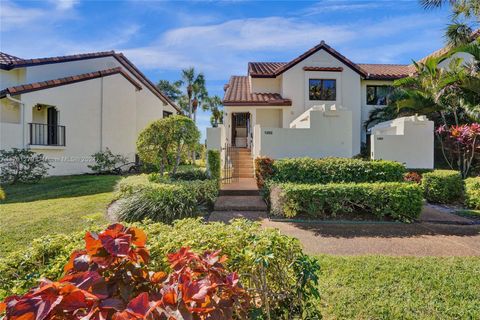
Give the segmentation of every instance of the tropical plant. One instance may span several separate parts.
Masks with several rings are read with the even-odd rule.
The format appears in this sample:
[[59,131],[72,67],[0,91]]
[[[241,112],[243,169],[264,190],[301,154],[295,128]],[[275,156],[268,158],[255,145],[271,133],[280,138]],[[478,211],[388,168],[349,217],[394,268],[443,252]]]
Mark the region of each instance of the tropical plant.
[[474,22],[471,20],[476,20],[476,23],[480,22],[480,2],[477,0],[420,0],[421,5],[426,9],[439,8],[446,4],[450,4],[452,11],[452,22],[447,26],[445,34],[449,45],[454,46],[465,44],[471,41],[472,29],[470,22]]
[[177,101],[180,97],[182,93],[181,87],[182,83],[180,80],[175,81],[171,82],[167,80],[160,80],[157,85],[157,88],[161,91],[167,96],[174,101]]
[[31,182],[37,182],[42,178],[47,175],[48,168],[52,166],[47,158],[42,154],[36,153],[30,150],[24,149],[13,148],[10,150],[0,150],[0,182],[14,184],[20,182],[30,183]]
[[211,113],[211,118],[210,120],[212,127],[217,127],[219,123],[222,124],[223,122],[223,110],[219,109],[222,107],[222,101],[220,97],[216,95],[215,96],[206,98],[202,108],[205,111],[210,111]]
[[94,165],[87,165],[91,170],[98,174],[105,173],[110,173],[114,171],[115,167],[119,164],[124,164],[128,161],[126,157],[119,154],[116,155],[112,153],[108,146],[104,151],[100,151],[92,155],[94,159],[95,163]]
[[205,78],[202,72],[197,74],[194,68],[190,67],[191,68],[183,69],[182,71],[180,83],[185,86],[186,90],[186,97],[188,105],[188,114],[190,118],[196,120],[196,111],[197,107],[201,105],[203,101],[208,95],[205,85]]
[[57,281],[42,280],[38,286],[22,296],[9,296],[0,305],[0,313],[5,312],[6,318],[11,320],[30,319],[54,320],[59,319],[113,319],[118,320],[151,319],[227,319],[235,316],[245,318],[250,304],[250,298],[240,284],[238,275],[234,272],[230,273],[225,270],[223,263],[227,260],[227,256],[221,256],[219,251],[205,251],[202,255],[192,252],[188,247],[167,255],[171,274],[161,271],[151,272],[147,266],[150,256],[146,244],[147,237],[144,232],[135,227],[126,227],[120,224],[113,224],[100,233],[87,232],[85,236],[85,249],[74,251],[64,269],[65,275]]

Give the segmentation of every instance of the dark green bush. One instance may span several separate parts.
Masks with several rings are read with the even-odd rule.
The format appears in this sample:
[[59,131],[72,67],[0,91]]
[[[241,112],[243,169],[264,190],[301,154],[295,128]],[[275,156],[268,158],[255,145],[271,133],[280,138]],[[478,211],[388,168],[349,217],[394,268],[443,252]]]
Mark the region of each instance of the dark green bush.
[[347,213],[360,217],[365,214],[372,214],[379,218],[388,218],[408,222],[418,218],[422,207],[422,191],[419,185],[411,183],[384,182],[386,183],[363,183],[359,184],[351,183],[327,184],[300,184],[286,183],[274,185],[271,189],[271,212],[276,215],[292,217],[302,214],[317,218],[328,218]]
[[366,161],[358,159],[338,158],[326,158],[320,159],[302,158],[276,160],[273,164],[274,171],[272,179],[279,182],[314,183],[331,183],[354,182],[358,183],[369,182],[402,182],[405,171],[404,165],[393,161]]
[[208,150],[207,155],[207,162],[208,166],[207,166],[209,174],[212,179],[220,179],[221,175],[221,165],[220,152],[217,150]]
[[465,179],[465,204],[468,208],[480,210],[480,177],[472,177],[474,178],[469,178]]
[[209,179],[209,177],[206,172],[205,170],[198,168],[188,168],[186,169],[180,169],[175,173],[170,173],[169,176],[172,180],[182,180],[186,181],[197,180],[205,180]]
[[106,173],[110,173],[114,172],[116,167],[120,165],[126,164],[128,161],[127,157],[119,154],[113,154],[109,148],[107,148],[103,151],[100,151],[92,155],[96,163],[88,166],[92,171],[98,174]]
[[[250,293],[258,298],[257,302],[266,310],[268,304],[272,319],[297,319],[296,315],[302,315],[299,319],[317,319],[321,317],[318,311],[317,271],[319,267],[317,261],[303,254],[298,240],[281,234],[276,230],[262,228],[260,224],[245,220],[235,220],[232,224],[214,223],[205,224],[200,219],[185,219],[170,225],[158,223],[140,223],[134,224],[147,232],[147,246],[150,250],[152,267],[167,271],[169,265],[166,260],[166,254],[173,252],[184,246],[189,246],[196,252],[207,250],[220,250],[229,257],[225,264],[228,270],[237,270],[242,283]],[[68,260],[72,250],[83,248],[84,232],[67,235],[51,235],[35,240],[29,248],[12,254],[0,261],[0,299],[12,294],[22,294],[37,283],[40,278],[58,279],[63,274],[63,267]]]
[[435,203],[450,204],[460,201],[463,196],[464,188],[462,177],[459,171],[449,170],[435,170],[435,171],[423,174],[422,179],[422,185],[424,189],[424,196],[427,201]]

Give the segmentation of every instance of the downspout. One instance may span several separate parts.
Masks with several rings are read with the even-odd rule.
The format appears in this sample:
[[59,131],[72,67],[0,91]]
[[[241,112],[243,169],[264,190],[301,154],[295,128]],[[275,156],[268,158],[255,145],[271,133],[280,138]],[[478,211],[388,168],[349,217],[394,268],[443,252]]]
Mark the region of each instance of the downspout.
[[24,150],[26,145],[25,142],[25,122],[24,124],[25,118],[25,103],[20,100],[13,98],[10,94],[6,94],[6,98],[11,101],[16,103],[20,104],[21,108],[20,114],[21,116],[20,122],[22,126],[22,147]]

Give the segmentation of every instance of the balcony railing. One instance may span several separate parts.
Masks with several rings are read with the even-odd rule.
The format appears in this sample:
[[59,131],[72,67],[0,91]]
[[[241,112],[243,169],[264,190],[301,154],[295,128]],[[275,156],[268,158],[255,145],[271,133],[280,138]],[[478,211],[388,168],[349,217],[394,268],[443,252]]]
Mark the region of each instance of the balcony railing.
[[29,123],[30,137],[30,145],[55,146],[65,146],[65,126],[53,125],[44,124],[38,123]]

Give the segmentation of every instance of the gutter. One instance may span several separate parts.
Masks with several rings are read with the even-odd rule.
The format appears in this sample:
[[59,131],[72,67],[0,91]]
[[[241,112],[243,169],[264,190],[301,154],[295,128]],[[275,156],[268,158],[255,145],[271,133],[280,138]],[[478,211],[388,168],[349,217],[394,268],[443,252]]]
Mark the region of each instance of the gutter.
[[5,97],[9,100],[16,103],[20,104],[21,108],[20,115],[21,113],[21,122],[20,120],[22,127],[22,148],[25,149],[25,107],[25,103],[20,100],[17,99],[12,97],[8,92]]

